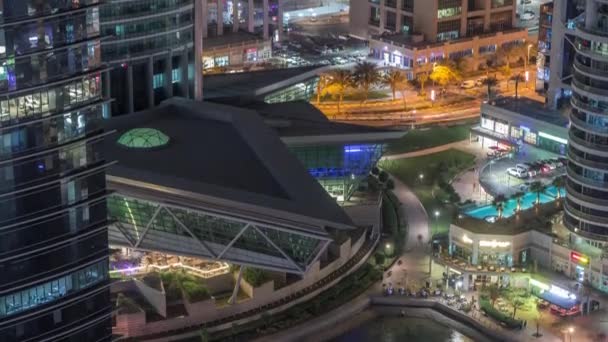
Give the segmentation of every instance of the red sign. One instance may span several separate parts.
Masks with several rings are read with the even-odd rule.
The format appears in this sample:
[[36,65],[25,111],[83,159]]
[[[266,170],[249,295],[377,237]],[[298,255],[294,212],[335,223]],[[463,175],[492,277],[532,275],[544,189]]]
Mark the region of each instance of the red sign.
[[589,263],[589,258],[584,255],[580,253],[572,251],[570,256],[572,261],[579,264],[583,264],[585,265]]

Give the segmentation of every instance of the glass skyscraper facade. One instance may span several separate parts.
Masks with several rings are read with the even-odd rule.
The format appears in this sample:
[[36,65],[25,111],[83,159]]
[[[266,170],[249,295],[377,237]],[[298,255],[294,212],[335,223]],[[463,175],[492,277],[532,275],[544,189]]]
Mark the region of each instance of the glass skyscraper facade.
[[112,69],[103,75],[108,95],[115,100],[112,104],[112,115],[118,115],[151,108],[159,104],[162,100],[175,96],[189,97],[193,92],[193,65],[194,19],[194,0],[108,0],[100,7],[101,30],[104,37],[102,58]]
[[97,148],[104,136],[101,124],[108,101],[102,97],[101,74],[104,67],[101,61],[99,11],[97,0],[70,1],[48,0],[6,0],[0,3],[0,295],[0,341],[105,341],[111,338],[111,310],[108,274],[108,244],[105,175],[106,162]]

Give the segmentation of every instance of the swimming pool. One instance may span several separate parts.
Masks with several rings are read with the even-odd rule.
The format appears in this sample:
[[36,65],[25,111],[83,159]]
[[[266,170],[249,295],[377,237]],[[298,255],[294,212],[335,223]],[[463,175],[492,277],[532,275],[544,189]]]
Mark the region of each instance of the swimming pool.
[[[497,217],[498,213],[495,207],[491,205],[487,205],[468,210],[464,212],[465,215],[480,219],[485,219]],[[521,198],[521,210],[525,210],[533,207],[537,197],[537,193],[528,192]],[[553,186],[547,188],[545,192],[540,194],[540,203],[547,203],[555,200],[557,196],[557,188]],[[514,215],[517,207],[517,201],[514,199],[510,199],[504,203],[503,216],[505,218]],[[560,189],[559,191],[562,197],[565,196],[565,189]]]

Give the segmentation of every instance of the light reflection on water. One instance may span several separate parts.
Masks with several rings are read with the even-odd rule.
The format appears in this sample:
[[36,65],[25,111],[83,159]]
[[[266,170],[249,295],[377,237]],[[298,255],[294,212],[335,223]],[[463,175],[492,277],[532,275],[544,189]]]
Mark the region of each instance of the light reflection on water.
[[459,332],[428,319],[390,316],[378,316],[373,320],[365,323],[332,340],[332,342],[360,342],[358,341],[387,342],[415,341],[430,342],[475,342],[475,341]]

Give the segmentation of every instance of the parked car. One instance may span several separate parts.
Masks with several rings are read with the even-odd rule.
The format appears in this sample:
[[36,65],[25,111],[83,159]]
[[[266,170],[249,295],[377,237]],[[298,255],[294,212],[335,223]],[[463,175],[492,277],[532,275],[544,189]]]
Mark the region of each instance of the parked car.
[[521,164],[516,164],[516,168],[518,168],[526,170],[528,172],[528,176],[531,177],[531,178],[536,176],[537,175],[537,171],[535,167],[534,169],[533,166],[531,163],[519,163]]
[[461,83],[460,88],[465,89],[471,89],[475,87],[476,86],[476,82],[472,80],[466,80]]
[[529,177],[528,176],[528,171],[524,169],[515,167],[516,168],[509,168],[507,169],[507,173],[510,175],[521,179]]
[[551,159],[553,163],[558,167],[556,168],[560,168],[566,165],[565,164],[562,160],[561,160],[558,158],[554,158],[552,159]]
[[555,170],[557,167],[556,163],[553,160],[549,159],[548,159],[540,161],[545,165],[548,166],[551,170]]

